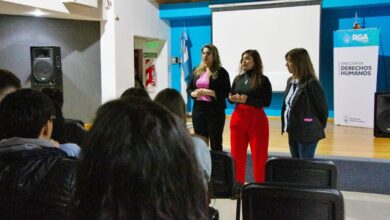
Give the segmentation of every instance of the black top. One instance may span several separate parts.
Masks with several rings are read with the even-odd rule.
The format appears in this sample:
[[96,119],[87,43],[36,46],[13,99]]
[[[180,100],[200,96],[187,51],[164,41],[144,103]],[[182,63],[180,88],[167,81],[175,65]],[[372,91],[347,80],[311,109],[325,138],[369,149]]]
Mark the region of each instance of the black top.
[[[216,96],[217,97],[211,97],[211,104],[215,107],[219,109],[225,109],[226,107],[226,102],[225,100],[228,96],[230,89],[230,80],[228,72],[225,69],[221,67],[221,68],[218,72],[218,77],[214,79],[210,75],[209,80],[209,89],[214,91]],[[187,93],[191,98],[196,99],[190,95],[196,88],[197,90],[196,83],[197,79],[198,81],[199,76],[198,76],[193,73],[190,78],[189,81],[187,88]],[[195,104],[194,107],[196,106],[197,100],[195,100]]]
[[268,78],[269,77],[264,76],[264,74],[261,78],[261,82],[260,85],[256,86],[252,86],[250,74],[246,73],[239,75],[235,78],[235,79],[232,86],[231,93],[232,95],[237,94],[243,94],[247,95],[247,99],[245,103],[245,104],[250,105],[256,107],[267,107],[270,105],[272,98],[272,89],[271,84]]

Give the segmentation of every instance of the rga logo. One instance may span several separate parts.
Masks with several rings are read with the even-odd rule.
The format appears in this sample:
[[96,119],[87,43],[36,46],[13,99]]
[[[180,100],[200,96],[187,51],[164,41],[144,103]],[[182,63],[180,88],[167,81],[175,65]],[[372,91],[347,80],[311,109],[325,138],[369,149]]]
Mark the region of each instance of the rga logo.
[[346,44],[350,43],[351,39],[350,35],[346,34],[345,36],[344,34],[343,40],[345,44]]
[[356,41],[364,43],[367,43],[368,41],[368,35],[366,34],[353,34],[352,37],[352,41]]

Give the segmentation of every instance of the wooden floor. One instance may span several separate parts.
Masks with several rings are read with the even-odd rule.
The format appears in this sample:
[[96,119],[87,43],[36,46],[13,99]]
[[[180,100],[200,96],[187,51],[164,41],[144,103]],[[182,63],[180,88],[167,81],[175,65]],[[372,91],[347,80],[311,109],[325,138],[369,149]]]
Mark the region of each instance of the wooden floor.
[[[390,159],[390,138],[377,138],[373,136],[373,129],[362,128],[342,126],[335,126],[333,120],[329,120],[326,130],[326,138],[320,141],[317,148],[316,155],[337,156],[353,157],[374,158]],[[289,153],[287,134],[281,135],[281,125],[280,118],[276,117],[269,118],[270,128],[270,133],[269,152],[274,152]],[[227,117],[223,135],[223,147],[230,150],[230,131],[229,127],[230,123],[230,117]]]

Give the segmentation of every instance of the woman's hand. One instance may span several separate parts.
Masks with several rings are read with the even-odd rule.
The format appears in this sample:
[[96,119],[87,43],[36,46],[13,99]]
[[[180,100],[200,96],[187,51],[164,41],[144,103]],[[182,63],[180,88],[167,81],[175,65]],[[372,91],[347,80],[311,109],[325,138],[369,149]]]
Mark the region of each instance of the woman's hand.
[[199,89],[195,89],[191,94],[192,97],[197,98],[201,96],[205,96],[204,95],[215,97],[215,92],[213,90],[201,88]]
[[195,89],[192,93],[191,91],[191,96],[195,98],[197,98],[202,95],[200,94],[202,93],[201,90],[203,89]]
[[206,89],[202,89],[202,95],[208,95],[206,96],[216,97],[214,90]]
[[247,97],[247,95],[243,94],[242,93],[239,97],[239,103],[246,103]]
[[231,95],[233,94],[229,93],[229,99],[231,102],[240,103],[245,103],[247,99],[247,95],[241,94],[242,95],[238,94]]
[[238,103],[239,99],[239,96],[241,95],[237,94],[232,95],[230,92],[229,95],[229,99],[231,102]]

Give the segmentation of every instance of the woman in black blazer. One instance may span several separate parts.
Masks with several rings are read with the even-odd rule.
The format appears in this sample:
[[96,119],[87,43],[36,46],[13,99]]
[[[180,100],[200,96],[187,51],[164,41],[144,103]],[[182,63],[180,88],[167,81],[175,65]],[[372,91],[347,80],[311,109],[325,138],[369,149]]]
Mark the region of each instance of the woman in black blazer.
[[230,81],[228,72],[223,68],[222,68],[217,48],[213,45],[206,45],[201,48],[202,56],[202,62],[194,71],[191,76],[187,89],[188,95],[194,99],[194,105],[192,113],[192,120],[195,134],[202,136],[206,140],[206,144],[210,141],[211,150],[215,150],[222,151],[222,135],[225,122],[225,112],[226,104],[225,100],[228,96],[230,89]]
[[285,96],[282,109],[282,134],[287,131],[288,135],[290,151],[293,158],[308,159],[313,158],[319,140],[325,138],[324,130],[326,126],[328,114],[328,108],[324,93],[321,87],[320,83],[315,75],[313,66],[308,53],[304,48],[296,48],[291,50],[285,55],[287,68],[292,75],[288,80],[285,92]]

